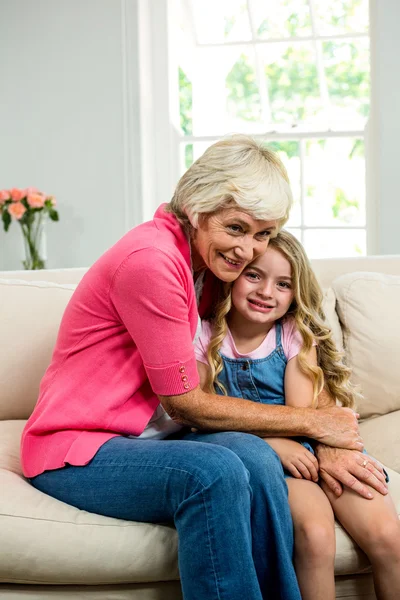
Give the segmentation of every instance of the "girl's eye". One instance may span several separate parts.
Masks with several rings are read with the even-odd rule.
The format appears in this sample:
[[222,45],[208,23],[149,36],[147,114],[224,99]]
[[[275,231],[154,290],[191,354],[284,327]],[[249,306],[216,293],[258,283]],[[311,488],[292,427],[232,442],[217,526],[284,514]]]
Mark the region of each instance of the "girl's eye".
[[246,272],[245,274],[247,278],[251,280],[251,281],[255,281],[258,280],[259,277],[257,273],[251,272]]
[[285,289],[291,289],[291,284],[288,282],[279,282],[278,285],[279,286]]

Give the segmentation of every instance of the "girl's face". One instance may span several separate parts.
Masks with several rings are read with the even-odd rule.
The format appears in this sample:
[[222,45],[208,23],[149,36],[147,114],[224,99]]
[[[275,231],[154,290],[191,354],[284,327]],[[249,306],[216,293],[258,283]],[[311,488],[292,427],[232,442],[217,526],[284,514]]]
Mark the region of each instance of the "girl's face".
[[220,210],[199,220],[199,224],[192,243],[192,258],[194,271],[207,267],[221,280],[227,282],[234,281],[251,261],[265,252],[270,238],[277,226],[277,221],[256,220],[244,211],[237,207],[233,207]]
[[232,308],[233,316],[240,316],[252,323],[271,324],[286,314],[294,298],[294,293],[292,287],[292,276],[290,262],[277,250],[269,246],[265,253],[245,268],[232,287]]

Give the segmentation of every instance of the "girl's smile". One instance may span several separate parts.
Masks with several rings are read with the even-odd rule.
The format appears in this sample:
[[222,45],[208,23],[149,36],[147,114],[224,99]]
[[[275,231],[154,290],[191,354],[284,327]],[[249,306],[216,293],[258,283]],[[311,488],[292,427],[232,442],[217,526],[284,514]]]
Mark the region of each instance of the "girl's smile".
[[237,325],[242,322],[265,324],[270,328],[274,322],[286,314],[292,303],[294,296],[292,281],[291,267],[289,261],[276,249],[269,247],[263,255],[258,258],[245,268],[232,287],[232,305],[230,321]]

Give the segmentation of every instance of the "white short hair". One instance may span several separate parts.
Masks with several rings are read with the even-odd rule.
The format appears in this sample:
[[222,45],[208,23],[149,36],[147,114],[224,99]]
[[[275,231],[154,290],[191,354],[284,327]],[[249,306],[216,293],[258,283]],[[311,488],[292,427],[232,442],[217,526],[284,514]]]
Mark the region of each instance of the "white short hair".
[[174,195],[168,207],[182,222],[189,220],[193,227],[197,227],[199,216],[212,213],[233,203],[250,214],[256,220],[277,220],[281,228],[287,220],[293,201],[292,194],[286,169],[277,155],[250,137],[243,135],[233,135],[217,142],[210,146],[199,159],[195,161],[178,182]]

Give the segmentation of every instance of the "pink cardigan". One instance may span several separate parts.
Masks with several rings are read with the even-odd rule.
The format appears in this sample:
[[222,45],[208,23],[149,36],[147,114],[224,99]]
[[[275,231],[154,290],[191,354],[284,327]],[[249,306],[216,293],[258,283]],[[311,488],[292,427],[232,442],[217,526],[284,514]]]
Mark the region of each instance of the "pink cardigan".
[[[192,274],[189,243],[181,227],[174,216],[164,211],[164,204],[155,213],[154,219],[131,230],[99,259],[84,276],[73,295],[64,313],[51,363],[42,380],[37,404],[25,427],[21,442],[21,458],[25,477],[33,477],[45,471],[60,468],[66,464],[83,465],[89,462],[103,443],[117,435],[141,435],[159,402],[156,395],[177,395],[194,389],[199,383],[192,341],[197,327],[198,313]],[[209,293],[203,292],[202,306],[208,306]]]

